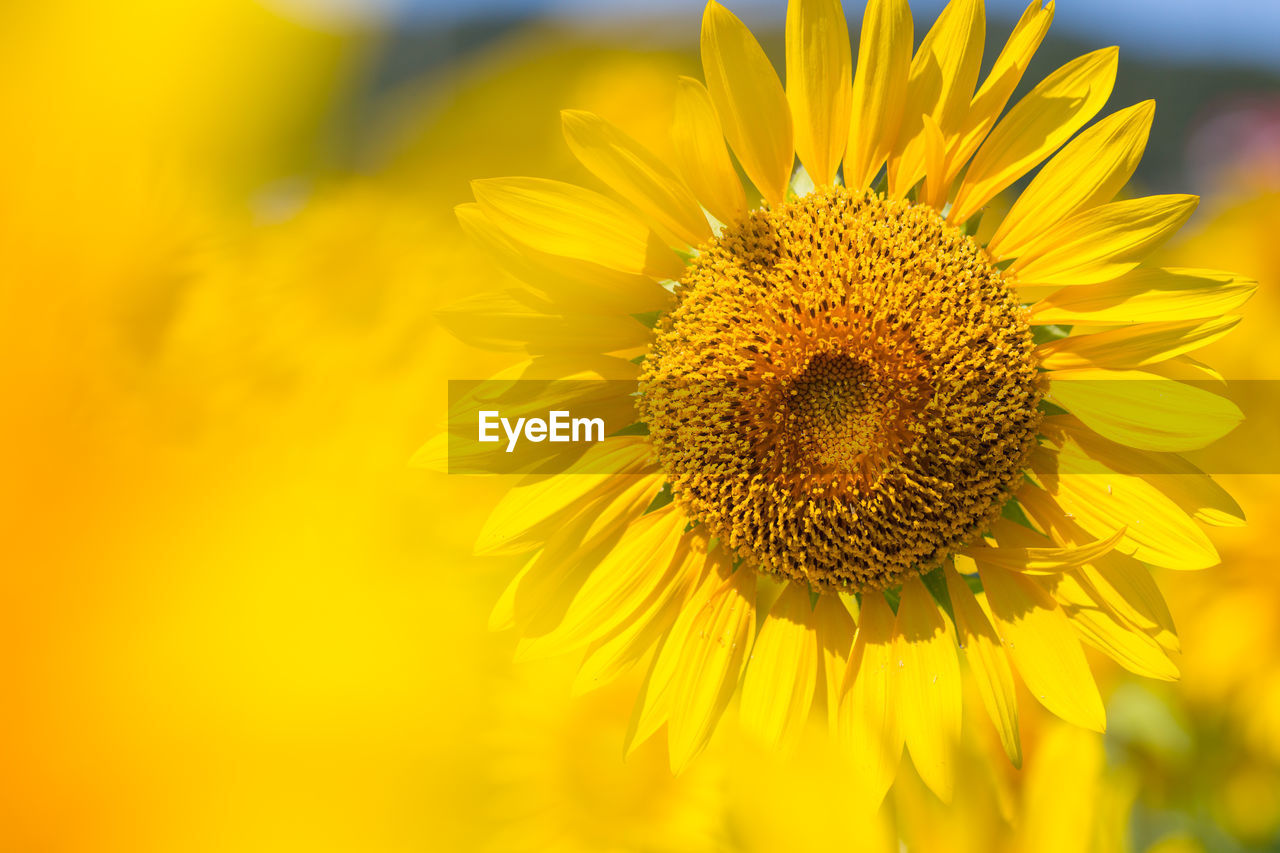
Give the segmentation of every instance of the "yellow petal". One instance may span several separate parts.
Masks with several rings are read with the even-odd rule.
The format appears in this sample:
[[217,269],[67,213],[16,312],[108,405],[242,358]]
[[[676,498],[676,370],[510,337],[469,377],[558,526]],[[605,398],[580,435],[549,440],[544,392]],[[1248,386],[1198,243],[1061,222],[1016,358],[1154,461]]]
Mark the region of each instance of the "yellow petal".
[[985,708],[999,735],[1002,744],[1011,762],[1018,768],[1022,764],[1015,686],[1008,657],[994,629],[965,581],[951,567],[944,570],[954,614],[959,645],[972,672]]
[[895,616],[880,593],[869,593],[863,597],[857,635],[846,671],[840,706],[839,738],[851,751],[853,762],[872,800],[880,801],[893,782],[904,744],[899,705],[898,657],[895,650]]
[[740,712],[744,728],[774,748],[785,743],[792,746],[806,723],[815,692],[819,654],[814,612],[807,586],[792,582],[787,585],[772,607],[761,628],[752,651],[742,689]]
[[624,738],[624,757],[629,756],[639,746],[649,740],[668,720],[672,704],[672,682],[679,660],[679,645],[674,639],[681,623],[678,619],[659,647],[653,662],[647,671]]
[[946,179],[946,151],[945,142],[942,132],[931,117],[927,116],[923,118],[925,147],[925,162],[926,176],[921,201],[941,211],[945,205],[950,186]]
[[[976,555],[979,551],[1006,550],[1016,553],[1018,549],[1043,548],[1063,544],[1041,530],[1001,517],[992,522],[981,540],[956,554],[972,560],[977,559]],[[1081,539],[1070,539],[1071,548],[1079,541],[1092,542],[1091,538],[1086,536]],[[1012,571],[1019,570],[1013,566],[1001,566]]]
[[[574,392],[581,396],[584,389],[568,384],[572,382],[596,383],[615,380],[631,382],[639,378],[640,369],[634,362],[611,356],[564,355],[533,358],[500,370],[482,383],[476,383],[468,399],[480,406],[496,403],[524,403],[534,396],[544,401],[548,395]],[[564,382],[567,386],[563,389],[550,383]],[[537,385],[524,385],[530,379],[543,384]]]
[[988,548],[973,548],[965,552],[980,565],[987,564],[1026,574],[1055,574],[1084,565],[1113,550],[1124,537],[1125,529],[1119,529],[1109,536],[1084,545],[1061,548],[1037,547],[1013,548],[1008,547]]
[[1179,452],[1204,447],[1232,431],[1243,419],[1243,412],[1231,401],[1198,387],[1135,370],[1110,370],[1086,368],[1053,372],[1047,399],[1069,411],[1088,427],[1106,438],[1138,449]]
[[712,236],[710,227],[697,200],[689,189],[667,166],[630,136],[595,114],[582,111],[566,110],[561,113],[565,137],[576,158],[591,172],[635,207],[657,230],[672,235],[678,243],[687,246],[697,245]]
[[[593,353],[546,354],[511,366],[481,381],[463,381],[450,389],[449,426],[454,433],[477,445],[476,430],[480,411],[498,409],[508,418],[545,414],[550,409],[567,409],[576,415],[607,416],[606,424],[624,424],[634,422],[635,405],[618,393],[619,386],[612,382],[631,383],[639,377],[639,365],[624,358]],[[609,443],[618,448],[625,444],[632,446],[638,442],[620,442],[612,438]],[[548,447],[547,442],[529,444],[533,447]],[[502,450],[496,442],[492,447],[502,456]],[[552,451],[564,457],[573,456],[560,451]],[[519,470],[514,466],[502,469],[508,471]],[[515,456],[524,448],[517,448]]]
[[1012,108],[993,130],[973,160],[957,196],[948,220],[962,224],[1000,192],[1019,179],[1065,142],[1099,111],[1111,94],[1118,63],[1118,50],[1107,48],[1086,55],[1066,64],[1050,75]]
[[784,201],[794,162],[792,119],[785,92],[764,51],[744,24],[715,0],[710,0],[704,13],[701,37],[701,57],[708,90],[724,130],[724,134],[746,173],[767,201],[776,204]]
[[799,158],[816,185],[825,186],[832,184],[845,150],[849,131],[852,96],[852,60],[847,24],[839,0],[791,0],[788,5],[786,23],[786,92],[794,120],[795,146]]
[[501,350],[522,350],[531,354],[574,352],[610,352],[642,344],[652,336],[652,331],[632,317],[623,315],[560,314],[552,306],[525,292],[513,290],[480,294],[459,300],[437,311],[436,316],[448,331],[472,347]]
[[514,609],[516,624],[525,638],[546,635],[559,625],[578,591],[601,562],[606,559],[624,533],[644,514],[657,492],[647,478],[637,478],[637,481],[616,495],[607,495],[555,531],[516,590]]
[[825,682],[829,729],[833,735],[837,732],[840,702],[844,677],[852,647],[856,626],[845,605],[838,594],[825,593],[820,595],[814,613]]
[[1005,648],[1032,694],[1050,711],[1068,721],[1100,733],[1105,727],[1105,714],[1100,696],[1084,655],[1065,615],[1050,596],[1030,578],[992,566],[980,567],[980,574],[989,604]]
[[671,295],[649,276],[624,273],[595,264],[535,252],[511,239],[491,221],[477,203],[457,205],[455,212],[463,231],[504,271],[554,301],[573,306],[584,314],[633,314],[662,309],[670,303]]
[[685,536],[681,540],[666,587],[659,586],[638,611],[611,632],[594,641],[588,650],[576,675],[573,688],[576,695],[607,683],[621,674],[646,654],[674,624],[690,594],[697,587],[706,554],[693,544],[692,537]]
[[591,644],[575,676],[572,688],[573,695],[581,695],[609,683],[626,672],[646,655],[672,626],[680,613],[683,597],[679,593],[672,595],[649,619],[636,619]]
[[1111,471],[1139,476],[1152,485],[1198,521],[1216,526],[1239,527],[1245,524],[1245,513],[1225,489],[1193,464],[1176,454],[1143,451],[1106,440],[1069,415],[1046,417],[1041,428],[1060,445],[1062,436],[1069,435],[1081,451]]
[[1089,367],[1126,368],[1147,366],[1201,348],[1223,337],[1239,323],[1239,316],[1226,316],[1205,320],[1187,320],[1164,323],[1144,323],[1087,335],[1075,335],[1047,342],[1036,348],[1041,367],[1047,371]]
[[722,128],[709,94],[701,83],[689,77],[679,77],[674,120],[671,136],[681,174],[700,202],[716,219],[728,225],[737,222],[747,211],[746,195],[725,144]]
[[844,160],[844,184],[854,190],[868,186],[895,146],[903,114],[913,45],[913,24],[907,0],[869,0],[864,13],[853,92],[850,133]]
[[652,616],[680,588],[677,582],[683,575],[683,563],[676,558],[686,520],[683,514],[669,506],[636,519],[592,570],[572,599],[560,623],[547,634],[522,641],[518,656],[523,661],[560,654],[585,646],[634,620]]
[[1189,515],[1201,523],[1218,527],[1244,527],[1247,523],[1244,511],[1226,490],[1209,476],[1190,463],[1186,463],[1189,470],[1166,473],[1149,473],[1143,477],[1173,501]]
[[[531,545],[525,534],[540,527],[550,527],[562,522],[564,514],[579,508],[588,500],[610,491],[619,493],[628,485],[625,478],[649,465],[650,451],[645,442],[638,440],[614,445],[602,444],[588,449],[581,459],[562,474],[527,479],[503,495],[485,521],[475,545],[476,555],[492,556],[527,551]],[[661,478],[656,478],[655,483],[660,488]]]
[[1239,309],[1256,291],[1256,282],[1225,272],[1180,268],[1139,268],[1115,280],[1092,286],[1061,289],[1037,303],[1031,309],[1033,322],[1040,324],[1085,325],[1123,325],[1139,322],[1169,322],[1217,317]]
[[[907,100],[896,152],[889,166],[889,189],[892,197],[901,197],[925,175],[928,158],[925,120],[931,120],[941,132],[940,141],[956,133],[967,114],[979,73],[985,35],[985,13],[981,0],[951,0],[927,33],[910,65]],[[936,175],[936,183],[944,184],[945,172],[940,169],[935,173],[930,166],[929,175]],[[946,147],[938,154],[940,164]]]
[[1146,369],[1151,373],[1165,378],[1179,381],[1208,382],[1214,383],[1226,391],[1229,387],[1225,379],[1218,370],[1188,355],[1179,355],[1167,360],[1150,365]]
[[[1094,598],[1114,615],[1151,636],[1165,649],[1176,651],[1179,645],[1171,615],[1147,567],[1134,558],[1114,550],[1075,570],[1075,574],[1089,589]],[[1091,538],[1073,518],[1069,518],[1048,494],[1028,484],[1017,492],[1018,500],[1032,523],[1046,530],[1055,542],[1066,545]]]
[[1207,568],[1218,563],[1217,552],[1208,537],[1181,508],[1154,486],[1137,476],[1111,473],[1083,453],[1075,442],[1069,440],[1051,453],[1042,448],[1033,453],[1031,464],[1045,490],[1027,485],[1018,491],[1018,503],[1044,527],[1052,528],[1055,515],[1070,520],[1092,536],[1105,536],[1123,527],[1126,533],[1116,550],[1150,564],[1172,569],[1191,570]]
[[1018,256],[1040,235],[1074,213],[1111,201],[1133,174],[1145,150],[1154,113],[1155,101],[1146,101],[1111,115],[1081,133],[1048,162],[1006,214],[986,247],[996,261]]
[[1185,195],[1164,195],[1113,202],[1079,212],[1029,243],[1022,254],[1010,267],[1020,286],[1075,286],[1101,283],[1114,279],[1134,269],[1156,248],[1172,236],[1188,220],[1198,203],[1198,197]]
[[1081,569],[1081,573],[1101,602],[1122,618],[1151,635],[1162,647],[1171,651],[1178,651],[1180,646],[1172,616],[1159,589],[1147,568],[1135,559],[1114,552]]
[[900,664],[901,699],[898,704],[906,746],[923,781],[944,801],[950,802],[955,780],[954,753],[960,734],[961,704],[959,668],[954,635],[947,619],[918,577],[904,583],[898,611],[896,630]]
[[488,626],[490,631],[504,631],[515,627],[515,600],[518,589],[539,557],[535,552],[526,562],[505,588],[503,592],[495,603],[489,615]]
[[662,641],[646,676],[625,737],[625,753],[629,755],[639,744],[643,743],[668,721],[674,706],[677,683],[687,644],[696,640],[695,630],[711,601],[721,590],[728,578],[725,562],[709,552],[704,558],[704,567],[698,582]]
[[684,638],[679,667],[674,677],[672,706],[668,724],[669,751],[673,772],[680,772],[705,745],[737,688],[754,638],[756,574],[745,568],[733,571],[727,556],[718,547],[711,557],[718,562],[717,571],[722,578],[728,575],[705,606],[699,609],[688,634]]
[[1046,5],[1040,0],[1031,0],[992,67],[985,81],[972,100],[959,132],[949,140],[947,161],[948,165],[947,184],[949,185],[981,144],[1002,113],[1045,35],[1053,18],[1054,6],[1052,0]]
[[472,188],[478,204],[489,219],[515,241],[536,251],[592,263],[621,272],[643,274],[659,279],[679,279],[684,272],[683,262],[646,225],[619,204],[599,194],[570,184],[538,178],[501,178],[472,181]]
[[1126,669],[1141,676],[1171,681],[1178,679],[1178,669],[1154,640],[1150,636],[1123,623],[1102,606],[1072,572],[1051,577],[1036,579],[1058,602],[1070,622],[1084,640],[1106,654]]

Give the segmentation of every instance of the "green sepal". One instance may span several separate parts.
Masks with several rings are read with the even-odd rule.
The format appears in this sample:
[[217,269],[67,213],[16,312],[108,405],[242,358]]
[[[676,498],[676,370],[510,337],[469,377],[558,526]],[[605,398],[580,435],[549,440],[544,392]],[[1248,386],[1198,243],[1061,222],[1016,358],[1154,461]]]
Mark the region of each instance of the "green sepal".
[[1072,326],[1066,325],[1032,325],[1033,341],[1036,345],[1065,338],[1071,334]]
[[901,598],[901,586],[890,589],[883,590],[883,596],[896,616]]
[[646,312],[634,313],[631,316],[643,325],[651,329],[656,327],[657,323],[664,313],[663,311],[650,311]]
[[672,503],[673,497],[669,482],[664,482],[662,487],[649,506],[645,509],[645,514],[651,513]]
[[938,566],[931,571],[920,576],[922,581],[935,601],[947,614],[954,625],[955,616],[942,566]]
[[648,425],[643,422],[636,422],[625,427],[612,434],[611,437],[630,436],[648,436],[650,433]]

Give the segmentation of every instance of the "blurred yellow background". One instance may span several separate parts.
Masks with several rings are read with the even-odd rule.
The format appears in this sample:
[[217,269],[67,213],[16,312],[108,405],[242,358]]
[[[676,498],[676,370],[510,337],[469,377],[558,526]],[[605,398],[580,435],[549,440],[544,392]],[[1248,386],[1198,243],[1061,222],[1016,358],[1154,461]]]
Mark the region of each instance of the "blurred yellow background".
[[[1213,850],[1280,849],[1280,579],[1273,543],[1278,479],[1256,476],[1231,481],[1254,525],[1219,536],[1226,565],[1202,574],[1160,575],[1183,637],[1182,683],[1139,683],[1101,662],[1112,727],[1105,740],[1052,723],[1026,701],[1027,764],[1021,773],[971,756],[955,806],[944,807],[907,771],[880,815],[854,818],[845,812],[847,772],[816,737],[792,757],[773,756],[729,729],[689,773],[672,779],[660,744],[621,760],[634,683],[574,698],[564,664],[512,665],[512,641],[486,630],[487,612],[515,565],[470,557],[470,543],[500,482],[410,470],[409,456],[443,421],[448,378],[480,378],[513,358],[468,349],[445,335],[432,317],[438,307],[491,286],[498,270],[464,240],[451,212],[472,177],[517,173],[579,178],[557,127],[560,107],[595,110],[662,152],[676,73],[692,73],[698,7],[682,17],[680,50],[539,24],[499,27],[481,39],[424,38],[438,59],[392,75],[404,47],[387,21],[303,16],[244,0],[58,2],[0,9],[0,379],[5,411],[0,423],[0,672],[0,849],[18,851],[863,850]],[[1278,379],[1280,192],[1276,148],[1222,143],[1188,180],[1213,181],[1188,237],[1164,252],[1170,264],[1235,268],[1263,283],[1240,332],[1205,356],[1231,377]],[[972,721],[970,739],[993,738],[983,719]]]

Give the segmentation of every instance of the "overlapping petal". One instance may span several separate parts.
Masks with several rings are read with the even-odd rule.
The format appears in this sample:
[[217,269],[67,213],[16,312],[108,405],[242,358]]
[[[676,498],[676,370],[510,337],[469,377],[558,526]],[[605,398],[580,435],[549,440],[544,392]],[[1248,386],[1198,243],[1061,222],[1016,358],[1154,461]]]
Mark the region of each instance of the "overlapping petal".
[[595,565],[583,584],[578,588],[558,625],[545,635],[523,640],[517,654],[522,659],[532,659],[562,654],[593,642],[634,620],[652,616],[679,588],[678,582],[683,574],[683,561],[676,559],[685,522],[682,514],[669,506],[633,521],[604,557]]
[[[479,555],[499,555],[530,550],[530,536],[536,536],[540,528],[561,525],[565,516],[594,498],[613,492],[620,492],[627,476],[641,471],[651,465],[651,451],[644,442],[623,440],[591,448],[561,476],[530,477],[503,495],[488,516],[477,539],[475,550]],[[655,492],[661,485],[661,477],[655,474],[650,484]]]
[[646,342],[651,332],[632,317],[616,314],[597,315],[559,313],[557,309],[527,291],[512,290],[480,294],[457,301],[438,311],[436,316],[449,331],[461,340],[478,348],[502,350],[522,350],[532,355],[579,352],[605,353],[640,345]]
[[558,305],[570,306],[585,315],[632,314],[660,309],[670,303],[670,295],[651,276],[622,272],[600,265],[534,251],[510,238],[490,220],[477,203],[457,205],[455,212],[463,231],[503,270]]
[[991,565],[1030,575],[1053,575],[1085,565],[1110,552],[1124,538],[1125,532],[1123,528],[1106,538],[1078,546],[1058,548],[1046,547],[1019,547],[971,548],[965,554],[981,565]]
[[805,724],[815,693],[819,655],[815,615],[807,586],[792,582],[785,587],[766,617],[754,645],[743,684],[740,711],[743,724],[746,729],[773,746],[793,743]]
[[1256,292],[1256,282],[1225,272],[1178,268],[1140,268],[1104,284],[1061,289],[1032,306],[1031,315],[1035,323],[1094,326],[1124,325],[1142,322],[1172,322],[1220,317],[1240,308]]
[[816,186],[826,186],[832,183],[843,158],[849,133],[852,98],[852,60],[847,24],[839,0],[791,0],[787,7],[786,30],[786,91],[793,115],[796,152]]
[[1061,67],[1038,85],[997,124],[972,161],[949,215],[951,222],[963,223],[999,193],[1028,172],[1064,143],[1099,111],[1111,94],[1118,66],[1118,50],[1107,48],[1083,56]]
[[1038,236],[1076,212],[1111,201],[1133,174],[1145,149],[1154,115],[1155,101],[1146,101],[1107,117],[1079,134],[1045,165],[1003,218],[986,247],[996,260],[1019,256]]
[[710,0],[704,13],[701,38],[701,56],[707,88],[729,143],[748,176],[768,203],[781,203],[785,198],[794,160],[793,130],[790,106],[777,75],[760,45],[742,22],[715,0]]
[[1204,447],[1232,431],[1244,419],[1241,410],[1230,400],[1191,384],[1172,381],[1138,370],[1110,370],[1096,367],[1054,371],[1047,398],[1063,407],[1100,435],[1125,445],[1146,450],[1179,452]]
[[673,771],[681,770],[705,745],[738,686],[754,638],[756,578],[753,571],[735,571],[723,551],[717,547],[706,554],[706,573],[667,633],[650,668],[625,740],[628,753],[667,724],[668,746]]
[[947,158],[947,184],[951,183],[985,139],[999,118],[1046,34],[1054,14],[1054,1],[1031,0],[993,65],[987,77],[972,100],[959,133],[948,141]]
[[1099,601],[1130,624],[1148,634],[1167,650],[1177,652],[1180,646],[1171,613],[1159,589],[1147,568],[1132,558],[1113,552],[1082,568],[1079,574],[1089,585]]
[[[925,36],[910,65],[906,107],[895,153],[889,165],[889,193],[900,198],[927,173],[941,182],[945,177],[945,138],[956,134],[967,115],[979,73],[985,36],[985,14],[982,0],[951,0]],[[944,140],[943,157],[935,164],[929,161],[925,121],[932,121]]]
[[1064,573],[1051,577],[1039,578],[1038,582],[1052,595],[1083,640],[1097,648],[1128,670],[1142,676],[1162,680],[1177,680],[1178,669],[1158,643],[1144,632],[1136,631],[1115,616],[1099,601],[1097,596],[1074,573]]
[[574,185],[546,179],[517,177],[477,180],[472,182],[473,192],[480,207],[490,220],[515,241],[536,251],[592,263],[621,272],[647,275],[660,279],[679,278],[683,272],[683,263],[650,228],[619,204],[599,194]]
[[954,629],[946,615],[936,604],[921,581],[914,577],[904,584],[897,614],[896,634],[899,656],[901,693],[898,701],[905,744],[922,779],[944,801],[950,801],[955,783],[955,750],[960,732],[961,710],[960,677]]
[[1075,286],[1101,283],[1114,279],[1136,268],[1153,250],[1172,236],[1193,213],[1198,203],[1198,197],[1185,195],[1163,195],[1113,202],[1079,212],[1029,243],[1010,268],[1021,286]]
[[564,110],[562,114],[562,124],[568,145],[580,162],[597,177],[631,204],[659,231],[671,235],[677,246],[695,246],[711,236],[710,227],[694,195],[677,175],[659,159],[628,135],[610,123],[591,113],[577,110]]
[[898,705],[901,688],[898,673],[894,614],[881,594],[874,593],[863,596],[855,642],[847,665],[839,712],[839,736],[847,746],[871,796],[878,802],[890,786],[896,773],[904,742]]
[[1189,461],[1174,453],[1158,453],[1125,446],[1103,438],[1069,415],[1045,418],[1041,428],[1054,443],[1061,445],[1068,435],[1079,451],[1095,461],[1099,474],[1113,472],[1139,476],[1158,489],[1197,521],[1215,526],[1238,527],[1245,523],[1245,515],[1240,506],[1220,484]]
[[704,207],[721,222],[728,224],[738,221],[747,211],[746,195],[725,144],[721,123],[709,94],[701,82],[682,76],[678,81],[674,117],[671,136],[681,175]]
[[1015,686],[1007,654],[996,631],[968,585],[950,566],[944,571],[954,615],[958,643],[969,666],[985,708],[1000,737],[1001,743],[1011,762],[1020,768],[1022,757]]
[[844,159],[844,180],[846,186],[857,188],[869,185],[894,148],[903,117],[913,43],[913,24],[907,0],[869,0],[864,13],[853,90],[853,103],[848,144]]
[[[723,579],[704,606],[696,611],[687,634],[683,635],[680,665],[674,677],[672,710],[668,725],[668,739],[672,769],[678,773],[706,743],[737,688],[753,644],[756,625],[755,597],[756,579],[754,572],[740,569],[725,577],[732,569],[718,548],[709,558],[719,562],[715,575]],[[677,638],[674,627],[668,643]]]
[[[595,569],[608,559],[612,550],[624,537],[630,527],[642,517],[656,494],[655,483],[648,477],[638,479],[629,487],[600,499],[590,511],[579,514],[553,532],[515,588],[512,610],[515,625],[524,637],[537,637],[553,631],[561,623],[577,592],[591,577]],[[537,648],[525,650],[527,655],[536,656]]]
[[838,729],[839,713],[845,675],[856,631],[856,625],[846,605],[838,594],[826,594],[819,597],[814,609],[814,613],[827,709],[829,731],[834,734]]
[[1239,322],[1239,316],[1225,316],[1209,319],[1140,324],[1091,334],[1075,335],[1042,344],[1037,348],[1041,367],[1047,370],[1057,370],[1099,367],[1115,369],[1144,367],[1190,352],[1215,342],[1231,331]]
[[1126,533],[1118,547],[1119,551],[1150,564],[1172,569],[1191,570],[1207,568],[1218,563],[1217,551],[1209,539],[1184,510],[1157,488],[1139,476],[1106,472],[1069,440],[1051,452],[1041,449],[1032,457],[1031,465],[1044,489],[1028,484],[1017,493],[1019,503],[1046,528],[1052,528],[1056,516],[1069,520],[1094,537],[1110,535],[1122,527]]
[[1087,662],[1066,616],[1049,594],[1031,578],[993,566],[980,567],[980,574],[990,607],[1004,646],[1029,690],[1046,708],[1066,720],[1095,731],[1104,731],[1105,714],[1100,696]]

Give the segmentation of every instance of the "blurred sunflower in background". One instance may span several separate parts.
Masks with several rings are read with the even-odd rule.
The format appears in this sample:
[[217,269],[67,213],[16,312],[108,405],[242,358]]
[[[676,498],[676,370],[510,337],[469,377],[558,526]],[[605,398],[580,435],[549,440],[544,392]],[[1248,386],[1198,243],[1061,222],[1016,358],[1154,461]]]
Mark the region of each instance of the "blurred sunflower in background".
[[[794,0],[786,13],[787,89],[747,27],[713,0],[702,18],[702,81],[680,79],[668,163],[595,114],[571,109],[561,115],[569,150],[612,194],[541,178],[477,179],[459,220],[522,285],[470,300],[445,315],[461,334],[536,355],[503,378],[598,378],[635,384],[636,423],[561,476],[532,476],[501,499],[480,538],[479,553],[528,555],[490,620],[521,635],[521,657],[580,654],[579,689],[592,688],[645,661],[648,672],[627,741],[632,749],[665,726],[672,768],[681,769],[705,746],[740,685],[742,723],[769,744],[791,744],[820,700],[832,729],[852,751],[871,806],[884,798],[905,747],[925,783],[945,801],[954,791],[963,655],[1009,759],[1021,761],[1013,669],[1045,708],[1075,724],[1102,731],[1105,713],[1080,641],[1146,677],[1176,679],[1174,622],[1146,567],[1204,569],[1219,559],[1201,525],[1239,525],[1241,510],[1216,483],[1177,454],[1213,443],[1241,420],[1238,407],[1183,380],[1216,375],[1187,354],[1226,335],[1254,284],[1228,272],[1142,265],[1189,217],[1198,199],[1183,195],[1116,200],[1147,145],[1154,104],[1138,103],[1088,126],[1113,91],[1118,51],[1104,48],[1062,65],[1004,113],[1053,16],[1053,5],[1030,4],[980,85],[986,14],[979,0],[952,0],[913,53],[913,19],[903,0],[873,0],[865,10],[856,67],[839,2]],[[1044,162],[1005,216],[984,215],[989,203]]]
[[[499,172],[586,175],[560,125],[582,138],[614,133],[593,116],[611,118],[694,195],[710,235],[741,242],[770,218],[848,192],[841,213],[881,232],[895,215],[955,248],[995,238],[1011,197],[1027,178],[983,206],[984,216],[932,226],[915,208],[929,207],[929,137],[922,184],[895,195],[887,167],[910,157],[895,139],[885,168],[846,187],[846,168],[823,184],[799,134],[808,126],[792,113],[804,169],[770,202],[744,176],[733,138],[707,155],[728,158],[743,197],[741,219],[713,212],[716,174],[686,167],[687,151],[716,136],[667,132],[726,125],[713,87],[687,80],[697,62],[682,49],[653,50],[630,29],[613,46],[553,20],[497,15],[487,26],[434,29],[390,12],[401,0],[82,0],[10,5],[0,13],[0,99],[15,131],[0,140],[0,553],[4,582],[1,849],[54,851],[780,850],[910,851],[1263,850],[1276,845],[1276,588],[1266,525],[1271,480],[1230,480],[1251,518],[1263,523],[1212,532],[1227,565],[1222,572],[1155,572],[1176,614],[1186,654],[1170,655],[1187,684],[1136,683],[1092,650],[1127,641],[1126,667],[1165,667],[1136,632],[1173,646],[1126,527],[1114,550],[1068,573],[1030,575],[1083,640],[1107,704],[1106,738],[1054,718],[1020,687],[995,635],[965,635],[957,600],[942,589],[962,575],[991,631],[1002,632],[973,566],[1107,542],[1121,524],[1042,526],[1027,506],[994,526],[976,561],[924,576],[927,595],[814,585],[816,638],[800,594],[819,562],[788,566],[804,577],[773,575],[709,533],[709,522],[685,531],[653,434],[622,438],[621,459],[639,459],[634,477],[606,477],[609,458],[586,459],[587,474],[530,481],[503,500],[502,478],[426,477],[404,465],[423,435],[446,417],[446,381],[503,368],[513,351],[536,355],[534,375],[615,375],[636,389],[643,371],[654,407],[689,354],[676,332],[671,284],[530,248],[471,206],[454,222],[468,176]],[[852,685],[869,690],[877,653],[885,660],[884,708],[914,700],[893,669],[922,670],[907,650],[920,615],[937,615],[976,675],[959,681],[964,735],[949,754],[956,787],[949,805],[933,795],[942,771],[899,764],[874,812],[884,775],[866,772],[865,751],[829,749],[830,720],[863,727],[868,694],[827,700],[859,651]],[[1252,283],[1183,272],[1183,285],[1111,290],[1135,275],[1016,298],[1045,313],[1026,321],[1034,344],[1233,312]],[[1227,255],[1242,270],[1273,278],[1275,195],[1228,209],[1159,264],[1198,270]],[[826,455],[824,489],[846,489],[875,459],[835,443],[859,413],[822,410],[823,384],[796,382],[794,444],[779,434],[767,448],[784,474],[795,450]],[[1265,289],[1235,335],[1196,354],[1234,375],[1266,376],[1276,294]],[[663,736],[641,739],[634,703],[667,727],[698,722],[676,690],[709,708],[716,735],[680,775]],[[1240,513],[1196,473],[1171,477],[1140,468],[1141,477],[1202,521],[1238,525]],[[622,604],[606,637],[550,631],[602,566],[593,589]],[[764,289],[750,266],[671,235],[684,270],[721,259],[740,287]],[[949,152],[955,119],[934,104],[930,67],[905,66]],[[778,671],[793,698],[780,739],[762,716]],[[751,662],[705,645],[720,626],[758,639]],[[494,283],[494,257],[526,283],[504,278],[513,292],[433,311]],[[523,632],[489,632],[484,624],[519,561],[535,561],[491,615]],[[1018,692],[1017,724],[987,725],[987,703]],[[1141,369],[1204,378],[1207,369],[1183,355]],[[1078,607],[1059,578],[1072,577],[1111,609]],[[1153,136],[1139,181],[1182,133]],[[827,343],[840,339],[814,316],[792,336]],[[744,666],[753,692],[717,723]],[[1023,769],[989,759],[1011,732]],[[661,224],[623,195],[619,204],[657,233]],[[599,584],[633,576],[638,585],[622,598]],[[950,214],[966,175],[962,167],[939,209]],[[640,362],[663,333],[665,366]],[[1042,405],[1038,442],[1063,415]],[[507,352],[477,352],[442,327]],[[1244,165],[1208,143],[1203,160]]]

